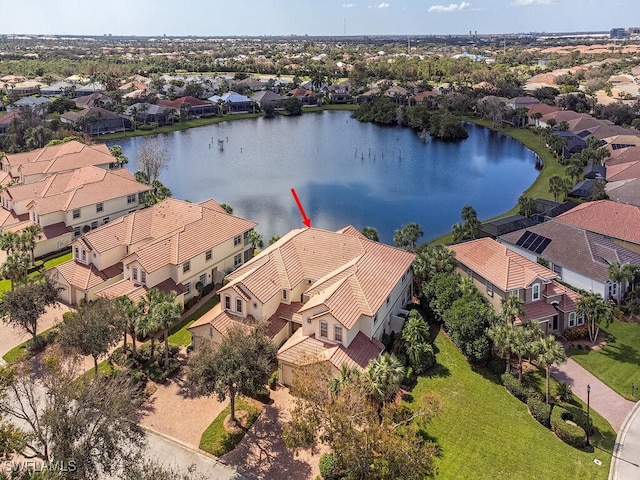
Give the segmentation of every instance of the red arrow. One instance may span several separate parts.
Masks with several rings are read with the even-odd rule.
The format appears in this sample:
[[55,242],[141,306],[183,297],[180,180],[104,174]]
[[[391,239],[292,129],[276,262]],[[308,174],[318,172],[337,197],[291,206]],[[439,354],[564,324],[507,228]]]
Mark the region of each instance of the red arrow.
[[307,228],[310,228],[311,224],[311,219],[307,217],[302,205],[294,188],[293,189],[292,187],[291,192],[298,207],[303,218],[303,223],[305,224]]

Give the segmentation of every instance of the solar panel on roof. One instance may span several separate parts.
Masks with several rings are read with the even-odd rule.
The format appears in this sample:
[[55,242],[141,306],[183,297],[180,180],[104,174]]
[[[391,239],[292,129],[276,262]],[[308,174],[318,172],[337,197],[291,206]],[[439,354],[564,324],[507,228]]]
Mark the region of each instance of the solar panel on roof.
[[527,230],[523,234],[520,238],[516,243],[516,245],[526,249],[537,254],[541,254],[551,241],[551,240],[546,237],[537,234]]
[[536,254],[541,254],[547,246],[551,243],[551,239],[550,239],[543,237],[543,241],[541,243],[535,251]]
[[524,233],[516,243],[516,245],[521,246],[523,246],[524,243],[529,237],[533,233],[527,230]]

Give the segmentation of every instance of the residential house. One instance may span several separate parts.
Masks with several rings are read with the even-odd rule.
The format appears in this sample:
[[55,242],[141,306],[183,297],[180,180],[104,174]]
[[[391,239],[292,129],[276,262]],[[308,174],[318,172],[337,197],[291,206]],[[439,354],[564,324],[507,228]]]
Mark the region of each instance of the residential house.
[[7,93],[14,96],[21,97],[34,95],[40,93],[40,88],[45,87],[47,85],[37,80],[28,80],[20,82],[14,83],[9,86]]
[[10,130],[11,126],[14,122],[19,122],[20,120],[21,113],[18,109],[0,116],[0,134],[5,134]]
[[64,81],[60,81],[50,85],[46,86],[40,88],[40,94],[47,97],[55,97],[59,96],[66,95],[72,92],[75,92],[76,84]]
[[[69,246],[73,238],[79,237],[83,231],[88,231],[144,206],[143,197],[150,190],[149,186],[135,181],[134,177],[127,169],[107,170],[93,166],[86,166],[76,170],[53,174],[28,184],[20,184],[4,188],[0,196],[3,208],[18,217],[28,214],[30,220],[42,228],[46,238],[36,244],[36,256],[40,256],[60,250]],[[60,233],[55,236],[52,232]]]
[[215,95],[208,98],[209,101],[219,106],[224,113],[239,113],[254,112],[256,108],[255,103],[249,98],[233,91],[229,91],[221,95]]
[[129,119],[99,107],[90,107],[77,112],[74,111],[66,112],[60,116],[61,122],[68,124],[77,130],[92,135],[127,131],[132,129],[132,124]]
[[573,198],[581,200],[588,200],[593,197],[594,188],[596,180],[590,179],[583,179],[576,184],[567,194],[567,197]]
[[286,93],[286,97],[293,97],[297,98],[301,101],[303,106],[316,106],[320,104],[319,99],[314,91],[306,89],[300,88],[295,88]]
[[612,182],[608,182],[605,187],[606,192],[610,200],[617,202],[638,206],[640,207],[640,178],[633,178],[635,179],[624,180]]
[[577,134],[569,130],[554,130],[553,135],[557,137],[564,138],[566,142],[562,149],[562,157],[565,159],[569,159],[573,154],[578,153],[584,149],[587,145],[586,141]]
[[48,175],[69,171],[90,165],[106,169],[114,168],[115,159],[111,154],[108,147],[104,144],[87,145],[74,140],[58,145],[48,146],[27,152],[12,154],[6,154],[0,158],[0,170],[8,175],[4,180],[0,180],[0,185],[7,185],[11,180],[23,183],[28,183],[39,180]]
[[259,108],[263,109],[268,105],[272,106],[276,109],[284,108],[284,103],[287,98],[270,90],[263,90],[255,93],[251,96],[251,100],[257,104]]
[[92,82],[87,84],[81,85],[77,85],[75,91],[79,96],[86,96],[95,93],[99,93],[105,91],[105,86],[98,82]]
[[146,124],[155,122],[159,125],[172,124],[179,120],[179,111],[174,108],[168,107],[161,105],[156,105],[148,103],[135,103],[127,108],[124,112],[124,115],[129,117],[133,121],[134,121]]
[[524,108],[528,110],[532,106],[541,103],[537,98],[529,96],[522,96],[520,97],[516,97],[506,100],[505,105],[515,110],[519,108]]
[[101,108],[114,103],[114,100],[107,96],[99,92],[95,92],[88,95],[81,96],[74,99],[76,106],[81,109],[95,107],[101,107]]
[[180,301],[185,302],[199,294],[198,287],[221,282],[225,274],[252,257],[253,250],[248,241],[249,232],[255,227],[255,223],[229,214],[214,201],[210,200],[197,204],[169,198],[146,209],[135,211],[87,233],[72,243],[73,259],[52,269],[50,274],[60,288],[62,300],[73,305],[82,299],[91,300],[99,296],[114,297],[126,295],[135,300],[144,295],[147,290],[155,287],[161,290],[176,292]]
[[180,116],[186,118],[199,118],[205,116],[211,116],[218,115],[220,111],[218,106],[209,102],[206,102],[191,96],[185,96],[172,100],[160,100],[158,103],[159,106],[173,108],[180,112]]
[[593,202],[586,202],[556,217],[557,221],[582,228],[586,230],[612,239],[614,243],[640,253],[640,215],[640,207],[616,202],[609,200],[601,200]]
[[373,359],[379,356],[384,348],[380,340],[385,333],[400,332],[404,322],[404,308],[412,296],[412,265],[415,255],[409,252],[369,240],[351,226],[335,232],[312,228],[294,230],[226,277],[227,282],[219,291],[221,303],[190,326],[193,347],[198,350],[204,342],[219,342],[232,325],[251,325],[265,321],[273,342],[280,347],[278,353],[280,382],[291,385],[296,367],[309,362],[328,361],[336,375],[343,364],[362,370]]
[[40,116],[43,116],[48,113],[48,106],[51,102],[50,98],[42,97],[25,96],[21,98],[14,102],[7,105],[7,111],[10,112],[14,110],[29,109],[34,113]]
[[456,272],[471,279],[475,285],[497,312],[501,312],[502,302],[510,296],[520,298],[525,312],[515,320],[516,325],[534,321],[539,323],[544,333],[562,335],[565,329],[583,324],[584,320],[577,315],[576,308],[580,295],[556,281],[559,277],[557,273],[519,254],[490,238],[483,238],[447,247],[455,253],[457,263]]

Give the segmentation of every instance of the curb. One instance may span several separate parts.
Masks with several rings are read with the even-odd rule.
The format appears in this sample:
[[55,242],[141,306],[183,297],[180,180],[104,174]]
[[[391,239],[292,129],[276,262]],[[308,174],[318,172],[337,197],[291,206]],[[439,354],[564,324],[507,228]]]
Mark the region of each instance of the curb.
[[240,467],[235,466],[228,463],[215,456],[210,453],[190,445],[155,429],[144,425],[139,424],[137,425],[145,431],[149,432],[167,441],[175,444],[184,449],[212,460],[217,463],[232,469],[243,478],[252,480],[256,478]]
[[629,427],[634,421],[636,416],[640,414],[640,401],[638,401],[627,415],[624,420],[619,432],[618,433],[612,454],[612,458],[608,480],[618,480],[617,478],[618,460],[620,452],[624,444],[624,441]]

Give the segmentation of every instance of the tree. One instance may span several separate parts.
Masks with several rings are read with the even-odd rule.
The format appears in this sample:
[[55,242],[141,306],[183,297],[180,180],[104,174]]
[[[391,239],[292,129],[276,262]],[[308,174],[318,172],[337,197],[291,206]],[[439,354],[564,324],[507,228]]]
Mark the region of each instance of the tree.
[[521,317],[524,313],[524,306],[522,301],[518,297],[514,296],[510,296],[501,300],[501,316],[505,323],[513,328],[516,317]]
[[[181,306],[176,303],[176,292],[162,292],[156,288],[152,288],[146,293],[147,311],[147,317],[149,324],[157,327],[156,331],[162,331],[165,349],[164,350],[164,368],[167,369],[169,365],[169,344],[168,340],[170,328],[177,323],[180,318],[182,311]],[[154,341],[152,336],[152,342]]]
[[411,365],[416,374],[420,374],[432,366],[435,359],[433,352],[433,348],[429,342],[429,327],[418,311],[414,309],[410,313],[402,329],[401,337],[404,344],[404,349]]
[[169,159],[167,150],[156,140],[145,143],[139,150],[138,156],[137,169],[143,172],[148,180],[146,183],[153,184],[154,181],[158,179],[161,172],[167,168]]
[[629,263],[628,262],[623,264],[617,260],[614,260],[609,266],[607,271],[609,280],[617,283],[617,300],[620,304],[622,290],[624,285],[632,281],[635,273],[636,267]]
[[95,376],[98,376],[98,359],[107,355],[109,351],[119,340],[123,327],[124,314],[118,303],[111,299],[100,297],[94,301],[85,303],[77,310],[64,318],[59,328],[59,341],[64,352],[68,354],[77,353],[81,355],[89,355],[93,358]]
[[406,372],[404,367],[398,358],[385,352],[380,358],[371,360],[365,370],[365,376],[368,380],[372,395],[383,404],[394,399]]
[[114,145],[108,148],[111,154],[115,159],[114,164],[116,168],[120,168],[128,163],[128,159],[124,153],[120,145]]
[[140,450],[144,443],[144,431],[130,419],[138,410],[143,400],[138,391],[126,375],[117,373],[109,378],[102,378],[92,381],[75,381],[80,369],[77,361],[66,362],[58,356],[45,358],[36,383],[26,369],[3,369],[0,373],[0,384],[3,393],[0,397],[0,410],[8,420],[18,421],[24,428],[29,449],[39,458],[54,465],[75,466],[66,472],[64,478],[68,480],[82,480],[103,475],[113,478],[120,478],[131,466],[139,461]]
[[528,217],[532,216],[535,212],[535,203],[532,198],[521,195],[518,199],[518,204],[519,214]]
[[557,363],[563,363],[566,359],[566,354],[562,345],[553,335],[549,335],[537,341],[535,347],[537,351],[537,363],[545,368],[546,376],[546,404],[550,403],[550,375],[551,366]]
[[302,105],[303,107],[302,101],[294,96],[293,96],[286,99],[284,103],[284,108],[286,109],[290,116],[297,116],[302,114]]
[[263,239],[261,234],[254,230],[251,230],[248,234],[248,240],[250,244],[251,244],[254,251],[258,248],[262,248],[263,246]]
[[505,373],[508,373],[510,369],[510,361],[512,350],[512,342],[513,328],[506,324],[497,324],[490,327],[487,333],[490,339],[492,340],[500,358],[505,359],[506,367]]
[[549,178],[549,191],[554,197],[554,201],[558,201],[558,196],[561,195],[565,196],[571,189],[573,185],[571,180],[566,177],[562,177],[558,175],[555,175]]
[[418,223],[409,223],[404,225],[399,229],[395,230],[394,237],[394,242],[396,246],[407,249],[410,247],[411,250],[415,249],[415,245],[419,237],[423,236],[423,231]]
[[494,315],[493,308],[479,295],[459,297],[444,314],[444,322],[445,328],[452,340],[466,357],[473,363],[480,363],[486,361],[490,356],[491,344],[487,333],[489,326],[493,324]]
[[603,321],[607,326],[613,319],[613,309],[611,303],[605,300],[598,294],[591,292],[585,292],[578,301],[576,308],[577,314],[584,317],[588,328],[589,338],[592,343],[596,343],[599,332],[599,326]]
[[282,237],[278,236],[274,236],[270,238],[268,243],[269,245],[270,246],[277,242]]
[[252,328],[248,331],[242,327],[238,326],[230,329],[217,346],[204,345],[189,359],[189,367],[188,380],[196,389],[199,395],[206,395],[215,394],[220,401],[229,398],[230,402],[230,417],[232,421],[236,421],[235,412],[235,398],[237,394],[253,395],[266,384],[276,365],[275,356],[276,350],[274,345],[265,334],[263,326]]
[[231,205],[225,203],[221,203],[220,206],[222,208],[229,214],[233,214],[233,209]]
[[291,412],[292,420],[282,428],[285,444],[295,452],[300,448],[312,448],[320,443],[328,445],[336,460],[336,470],[342,472],[344,478],[377,479],[395,479],[418,480],[429,476],[433,470],[433,460],[437,451],[436,445],[426,440],[418,431],[438,412],[440,404],[433,397],[425,396],[423,402],[410,410],[391,402],[380,409],[379,405],[370,399],[368,382],[364,375],[353,375],[344,383],[336,394],[328,388],[332,380],[330,367],[324,362],[317,362],[300,367],[295,375],[292,390],[296,398]]
[[2,313],[4,322],[12,325],[32,335],[32,340],[36,340],[38,322],[40,317],[44,314],[46,307],[57,305],[58,297],[58,289],[49,278],[45,277],[42,282],[32,283],[21,285],[10,291],[5,292],[0,303],[0,312]]
[[127,335],[130,335],[132,339],[132,352],[134,359],[137,355],[136,342],[138,332],[144,312],[144,302],[133,302],[128,296],[120,296],[115,299],[123,313],[123,349],[126,353],[127,345]]
[[577,183],[584,172],[584,165],[581,159],[574,154],[571,158],[569,162],[566,164],[565,171],[568,177],[572,178],[574,183]]
[[364,236],[370,240],[377,242],[379,242],[379,238],[377,230],[373,227],[369,226],[365,226],[361,231],[361,232]]

